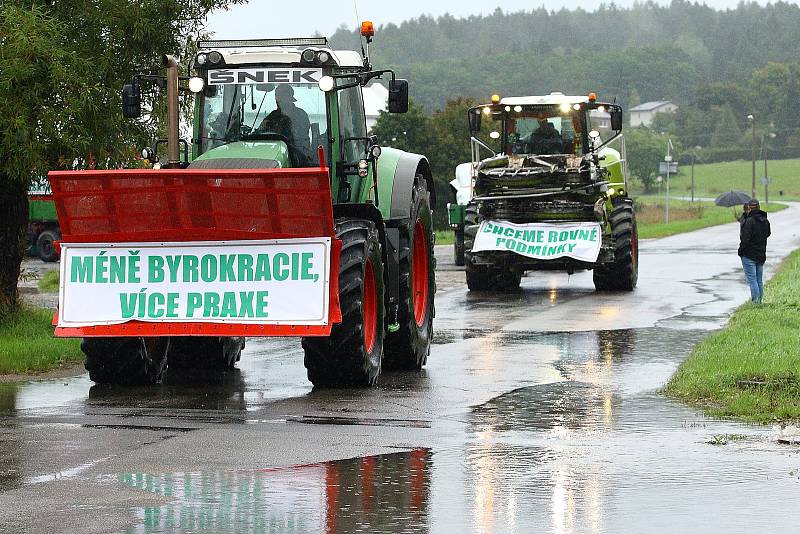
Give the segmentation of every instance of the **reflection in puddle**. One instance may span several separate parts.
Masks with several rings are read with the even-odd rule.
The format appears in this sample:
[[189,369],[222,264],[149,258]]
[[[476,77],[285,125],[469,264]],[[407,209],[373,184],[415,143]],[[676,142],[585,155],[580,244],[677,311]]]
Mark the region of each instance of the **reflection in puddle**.
[[128,532],[295,532],[321,533],[349,532],[427,532],[431,460],[431,453],[423,448],[411,451],[293,467],[253,471],[150,474],[130,473],[118,475],[118,481],[127,486],[166,498],[169,502],[160,506],[148,506],[139,512],[140,525]]

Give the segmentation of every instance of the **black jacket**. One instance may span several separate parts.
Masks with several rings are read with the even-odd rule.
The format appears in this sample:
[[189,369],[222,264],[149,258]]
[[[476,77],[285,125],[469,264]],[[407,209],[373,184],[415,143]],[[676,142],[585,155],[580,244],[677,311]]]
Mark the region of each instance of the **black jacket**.
[[763,264],[766,260],[766,252],[767,238],[771,235],[769,222],[767,219],[767,214],[763,211],[757,209],[751,211],[743,216],[741,220],[740,237],[740,244],[737,255],[749,258],[757,263]]

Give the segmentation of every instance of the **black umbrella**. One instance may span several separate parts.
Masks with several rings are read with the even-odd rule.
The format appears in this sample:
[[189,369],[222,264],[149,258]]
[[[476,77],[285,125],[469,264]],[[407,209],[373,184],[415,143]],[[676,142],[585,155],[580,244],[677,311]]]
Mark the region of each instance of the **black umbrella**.
[[726,207],[741,206],[748,203],[752,198],[743,191],[730,191],[722,194],[715,199],[715,204],[719,206]]

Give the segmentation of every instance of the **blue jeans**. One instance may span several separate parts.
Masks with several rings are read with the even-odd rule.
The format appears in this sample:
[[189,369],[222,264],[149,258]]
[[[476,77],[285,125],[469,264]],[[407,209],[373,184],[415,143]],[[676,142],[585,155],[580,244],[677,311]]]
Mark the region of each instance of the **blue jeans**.
[[751,299],[753,303],[761,303],[764,294],[763,285],[763,263],[758,263],[742,255],[741,260],[745,274],[746,280],[749,286],[751,294]]

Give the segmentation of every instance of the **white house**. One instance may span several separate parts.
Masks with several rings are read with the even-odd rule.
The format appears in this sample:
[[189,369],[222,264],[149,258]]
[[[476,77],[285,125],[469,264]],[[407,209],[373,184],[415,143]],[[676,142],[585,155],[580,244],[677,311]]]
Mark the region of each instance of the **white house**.
[[387,108],[389,91],[382,83],[374,83],[369,86],[363,88],[363,97],[366,119],[366,123],[368,131],[372,129],[378,117],[380,111],[385,111]]
[[630,127],[645,126],[650,126],[654,118],[657,113],[673,113],[679,108],[670,101],[653,101],[640,104],[630,109]]

